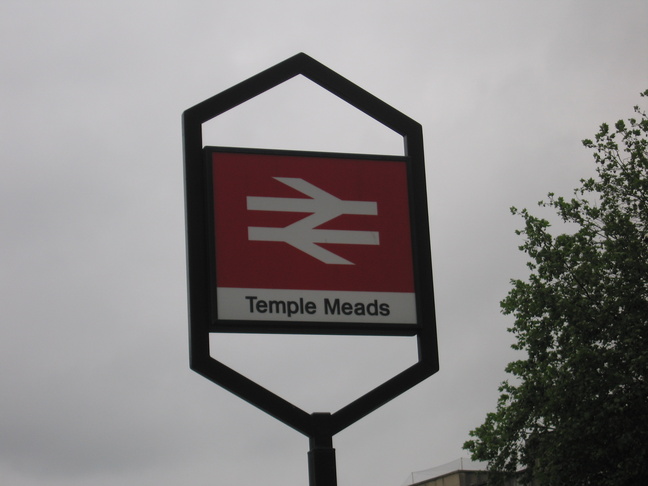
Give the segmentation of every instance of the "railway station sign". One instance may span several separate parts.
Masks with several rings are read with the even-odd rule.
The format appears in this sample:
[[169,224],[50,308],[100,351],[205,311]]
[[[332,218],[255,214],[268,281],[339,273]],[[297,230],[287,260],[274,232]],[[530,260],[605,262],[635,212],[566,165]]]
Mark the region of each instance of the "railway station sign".
[[213,206],[214,262],[217,320],[308,322],[417,324],[406,158],[277,151],[259,151],[208,148]]
[[[421,125],[302,52],[184,111],[183,128],[190,357],[190,368],[307,436],[310,442],[309,461],[310,486],[337,486],[332,436],[438,371],[438,363],[422,129]],[[210,351],[211,333],[257,333],[412,336],[417,340],[418,362],[333,413],[308,413],[219,361]],[[404,155],[352,154],[204,146],[201,125],[296,76],[305,77],[403,137]]]

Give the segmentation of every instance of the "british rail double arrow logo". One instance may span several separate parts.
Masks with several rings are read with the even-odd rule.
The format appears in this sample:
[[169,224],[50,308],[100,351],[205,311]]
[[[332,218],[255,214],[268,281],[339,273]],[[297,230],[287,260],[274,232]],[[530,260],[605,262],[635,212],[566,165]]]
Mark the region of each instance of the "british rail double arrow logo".
[[323,224],[341,215],[378,215],[377,201],[364,201],[342,200],[301,178],[273,177],[278,181],[306,195],[310,199],[300,198],[264,197],[247,196],[247,210],[307,213],[311,214],[285,227],[248,227],[248,241],[284,242],[326,264],[353,265],[353,263],[318,245],[323,243],[361,245],[380,245],[379,233],[372,231],[317,229]]

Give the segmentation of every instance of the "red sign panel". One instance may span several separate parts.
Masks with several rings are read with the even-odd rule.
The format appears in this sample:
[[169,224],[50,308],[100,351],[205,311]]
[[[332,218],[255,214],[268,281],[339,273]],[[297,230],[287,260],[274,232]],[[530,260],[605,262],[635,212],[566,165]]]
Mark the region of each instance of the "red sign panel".
[[397,323],[415,324],[416,318],[407,170],[407,159],[403,157],[380,157],[288,152],[232,151],[213,149],[208,151],[213,179],[216,302],[219,320]]

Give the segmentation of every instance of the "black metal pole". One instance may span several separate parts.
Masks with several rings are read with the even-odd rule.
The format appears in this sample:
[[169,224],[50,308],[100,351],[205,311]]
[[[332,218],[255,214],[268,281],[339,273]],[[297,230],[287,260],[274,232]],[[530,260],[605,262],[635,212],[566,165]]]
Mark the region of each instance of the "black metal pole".
[[332,445],[332,435],[330,425],[330,419],[331,415],[328,413],[313,413],[311,416],[313,420],[313,434],[309,437],[310,443],[310,449],[308,453],[309,486],[337,486],[337,480],[335,450]]

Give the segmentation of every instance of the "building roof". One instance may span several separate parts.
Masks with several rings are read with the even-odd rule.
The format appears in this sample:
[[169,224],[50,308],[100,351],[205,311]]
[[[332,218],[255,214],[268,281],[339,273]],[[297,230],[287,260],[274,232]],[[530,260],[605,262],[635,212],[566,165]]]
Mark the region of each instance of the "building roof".
[[487,463],[483,462],[478,462],[465,458],[461,458],[442,465],[420,471],[412,472],[402,484],[402,486],[409,486],[421,483],[434,478],[458,471],[487,471]]

